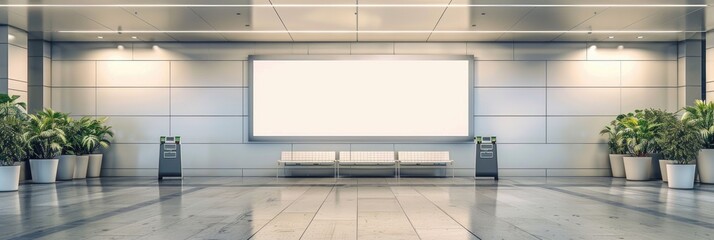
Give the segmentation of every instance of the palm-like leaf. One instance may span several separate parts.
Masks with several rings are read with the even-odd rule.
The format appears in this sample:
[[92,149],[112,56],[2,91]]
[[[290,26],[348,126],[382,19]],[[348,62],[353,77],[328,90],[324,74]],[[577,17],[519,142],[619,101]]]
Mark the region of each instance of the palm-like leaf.
[[61,127],[65,124],[68,118],[66,114],[54,111],[50,109],[45,109],[45,110],[34,115],[29,115],[29,119],[26,130],[23,135],[26,140],[27,147],[29,148],[29,155],[31,158],[42,159],[50,159],[55,157],[62,153],[63,147],[67,141],[65,133]]
[[686,122],[693,125],[699,132],[704,142],[704,147],[708,149],[714,148],[714,102],[705,102],[701,100],[697,100],[693,106],[688,106],[683,109],[684,113],[682,117],[682,121]]
[[105,123],[107,119],[105,117],[100,119],[82,119],[81,122],[82,122],[83,134],[81,142],[81,147],[85,153],[93,153],[101,148],[105,148],[109,147],[111,143],[108,139],[114,136],[114,134],[110,126],[106,126]]

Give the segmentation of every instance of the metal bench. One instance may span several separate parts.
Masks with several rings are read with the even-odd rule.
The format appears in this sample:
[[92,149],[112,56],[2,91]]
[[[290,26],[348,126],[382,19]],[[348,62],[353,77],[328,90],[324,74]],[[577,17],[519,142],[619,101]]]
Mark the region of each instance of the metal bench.
[[340,151],[339,154],[338,166],[337,173],[339,178],[339,171],[340,166],[379,166],[377,167],[386,166],[393,166],[395,169],[395,177],[399,176],[398,175],[398,165],[394,155],[394,151]]
[[[338,173],[336,161],[336,152],[332,151],[281,151],[281,157],[278,161],[278,169],[282,166],[283,172],[283,176],[285,176],[285,166],[333,166],[333,173],[336,178]],[[279,177],[279,169],[276,174],[276,178]]]
[[399,173],[401,177],[401,166],[446,166],[451,165],[452,171],[452,178],[455,177],[455,169],[453,163],[454,161],[450,159],[449,152],[447,151],[399,151],[398,153]]

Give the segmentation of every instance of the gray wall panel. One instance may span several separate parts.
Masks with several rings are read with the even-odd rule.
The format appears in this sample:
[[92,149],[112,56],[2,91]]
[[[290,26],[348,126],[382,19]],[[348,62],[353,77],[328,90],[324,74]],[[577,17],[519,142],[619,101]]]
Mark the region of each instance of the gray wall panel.
[[52,88],[52,108],[58,111],[67,112],[73,115],[96,115],[96,92],[94,88]]
[[[527,86],[536,87],[545,87],[546,83],[546,61],[476,61],[474,69],[474,86],[479,87],[523,87]],[[518,69],[518,71],[513,71],[514,69]]]
[[620,113],[620,88],[548,88],[548,115],[616,115]]
[[92,87],[96,86],[96,61],[52,61],[51,85],[54,87],[62,87],[66,86],[73,87]]
[[100,115],[161,115],[169,115],[169,101],[170,97],[168,88],[97,88],[97,114]]
[[171,88],[171,115],[243,115],[244,88]]
[[171,64],[171,87],[224,87],[231,86],[238,87],[244,85],[243,75],[244,76],[243,68],[244,61],[173,61]]
[[547,86],[551,87],[615,87],[620,86],[620,61],[549,61],[547,66],[548,80]]
[[547,128],[548,143],[605,143],[607,138],[599,134],[600,130],[617,116],[604,116],[602,117],[548,117]]
[[246,117],[171,117],[171,134],[181,136],[184,143],[243,143],[243,122]]
[[474,114],[478,116],[497,115],[545,115],[546,109],[546,88],[476,88],[474,91]]
[[115,134],[113,142],[118,143],[159,143],[159,136],[165,136],[169,135],[169,125],[170,127],[169,117],[148,117],[144,116],[140,117],[127,117],[113,116],[108,118],[107,124],[113,127]]
[[545,143],[546,137],[546,117],[475,117],[474,122],[475,136],[497,136],[500,143]]
[[169,61],[97,61],[97,87],[165,87],[169,86]]

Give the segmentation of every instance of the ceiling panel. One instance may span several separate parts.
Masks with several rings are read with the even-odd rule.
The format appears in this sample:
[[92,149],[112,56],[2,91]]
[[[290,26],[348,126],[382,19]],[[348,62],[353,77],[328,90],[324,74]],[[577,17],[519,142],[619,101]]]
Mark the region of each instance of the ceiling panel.
[[[433,30],[446,7],[423,8],[403,8],[399,7],[389,8],[359,7],[359,14],[358,27],[359,30]],[[404,4],[404,1],[398,0],[361,0],[359,4]],[[419,4],[448,4],[450,0],[413,0],[408,3]]]
[[[439,30],[506,30],[516,24],[520,18],[529,12],[533,8],[513,8],[499,7],[479,8],[473,7],[469,8],[463,7],[449,7],[444,14],[439,23],[436,29]],[[456,0],[451,3],[454,4],[469,4],[469,1],[465,0]]]
[[222,33],[223,37],[228,41],[251,41],[251,42],[255,41],[276,42],[288,42],[292,40],[289,34],[285,33],[226,33]]
[[49,34],[50,39],[45,40],[60,41],[98,41],[121,42],[143,42],[147,41],[151,42],[156,41],[177,41],[165,34],[160,33],[156,33],[144,34],[139,38],[135,39],[131,38],[132,35],[124,34],[101,34],[102,39],[97,38],[98,34],[92,33],[58,33],[56,32]]
[[171,33],[170,36],[175,39],[179,41],[227,41],[225,37],[222,34],[218,33]]
[[439,42],[450,41],[497,41],[502,34],[500,33],[433,33],[429,39],[429,41]]
[[559,33],[505,33],[499,37],[498,41],[530,41],[543,42],[550,41],[556,38],[561,34]]
[[[681,37],[682,39],[686,36],[681,33],[669,33],[647,34],[641,39],[637,38],[638,36],[642,36],[642,34],[621,33],[619,34],[605,34],[599,33],[595,34],[588,34],[566,33],[568,34],[563,34],[553,41],[565,41],[608,42],[641,42],[664,41],[678,41]],[[614,38],[609,38],[609,36],[613,36]]]
[[[275,10],[283,21],[288,30],[356,30],[356,8],[352,7],[328,8],[305,8],[277,7]],[[323,0],[272,0],[272,4],[322,4],[327,3]],[[327,2],[330,4],[355,4],[355,0],[335,0]]]
[[589,18],[594,17],[596,12],[601,12],[606,8],[570,8],[555,7],[551,8],[535,8],[532,10],[517,23],[511,30],[517,30],[521,31],[526,30],[567,30],[571,29]]
[[642,20],[657,13],[659,10],[655,8],[639,8],[635,9],[629,8],[609,8],[600,12],[599,12],[593,17],[587,20],[576,27],[572,30],[620,30],[632,24]]
[[[14,12],[18,15],[14,15],[18,22],[26,22],[21,18],[26,18],[27,25],[23,30],[34,31],[47,31],[49,32],[67,30],[112,30],[96,22],[91,20],[80,14],[76,10],[69,8],[58,8],[48,9],[36,8],[24,13]],[[18,25],[12,25],[18,27]]]
[[307,42],[314,41],[318,42],[341,41],[357,41],[357,33],[291,33],[292,39],[295,41]]
[[625,29],[632,30],[693,30],[697,31],[704,30],[704,9],[700,8],[676,8],[674,9],[663,9],[654,14],[649,17],[644,19],[629,26]]
[[121,8],[74,8],[75,12],[108,28],[116,30],[120,27],[125,30],[156,30],[156,28],[136,17],[132,14]]
[[159,30],[202,30],[215,30],[190,8],[179,7],[163,8],[135,8],[125,8],[129,13],[134,15]]
[[357,36],[359,41],[400,41],[411,42],[415,41],[420,42],[427,41],[429,33],[400,33],[396,34],[390,33],[361,33]]
[[192,8],[195,12],[217,30],[285,30],[278,16],[272,8]]

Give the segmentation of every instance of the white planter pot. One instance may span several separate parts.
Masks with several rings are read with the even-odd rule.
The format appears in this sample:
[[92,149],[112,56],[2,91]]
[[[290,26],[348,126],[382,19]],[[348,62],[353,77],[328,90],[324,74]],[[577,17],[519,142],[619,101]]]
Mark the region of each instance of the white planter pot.
[[76,162],[74,174],[74,179],[82,179],[86,178],[88,165],[89,157],[89,155],[81,155],[76,157]]
[[87,175],[88,178],[95,178],[100,176],[103,154],[89,154],[89,159]]
[[668,181],[667,168],[667,164],[673,164],[677,162],[673,160],[659,160],[659,164],[661,175],[663,182],[667,182]]
[[661,161],[664,157],[662,153],[654,153],[656,154],[651,154],[647,156],[653,157],[652,158],[652,162],[651,167],[652,165],[652,169],[650,172],[650,179],[659,179],[661,176],[661,170],[659,166],[658,167],[659,161],[660,159]]
[[696,170],[696,165],[692,164],[667,164],[668,178],[668,184],[669,188],[684,189],[693,189]]
[[53,183],[56,181],[57,171],[59,160],[57,159],[30,159],[30,164],[32,175],[32,179],[34,183]]
[[699,171],[699,178],[701,183],[714,184],[714,149],[702,149],[699,153],[697,162],[697,166]]
[[624,163],[626,178],[628,180],[643,181],[650,180],[651,173],[652,169],[652,162],[651,157],[624,157],[623,159]]
[[15,166],[0,166],[0,192],[13,191],[17,191],[19,187],[20,171],[21,165],[17,165]]
[[59,157],[59,161],[57,173],[57,180],[65,181],[67,180],[71,180],[74,178],[74,174],[76,166],[77,157],[74,155],[62,155]]
[[613,178],[614,177],[621,178],[625,177],[625,172],[623,158],[624,157],[629,155],[623,154],[610,154],[609,156],[611,169]]

